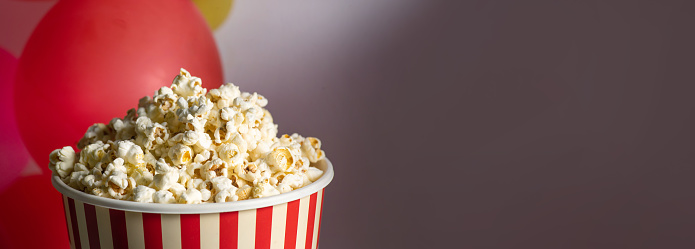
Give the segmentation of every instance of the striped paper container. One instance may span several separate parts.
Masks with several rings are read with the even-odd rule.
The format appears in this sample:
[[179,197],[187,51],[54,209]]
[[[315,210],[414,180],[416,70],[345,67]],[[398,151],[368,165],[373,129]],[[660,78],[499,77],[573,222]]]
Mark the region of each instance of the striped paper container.
[[64,209],[71,248],[84,249],[111,248],[116,249],[127,248],[131,249],[140,248],[182,248],[221,248],[259,248],[270,249],[277,248],[314,249],[318,247],[321,215],[325,188],[333,178],[333,168],[329,160],[325,159],[312,165],[324,170],[324,175],[316,181],[305,187],[286,193],[270,197],[225,203],[195,204],[171,204],[141,203],[117,200],[94,196],[72,189],[55,176],[52,180],[54,186],[63,196]]

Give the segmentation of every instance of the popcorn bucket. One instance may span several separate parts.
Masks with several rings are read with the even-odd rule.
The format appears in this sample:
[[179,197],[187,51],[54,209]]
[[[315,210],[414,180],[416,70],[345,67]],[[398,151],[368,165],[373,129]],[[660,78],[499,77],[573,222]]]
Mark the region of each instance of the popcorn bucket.
[[109,248],[119,249],[152,248],[218,248],[222,249],[227,248],[285,248],[304,249],[317,248],[320,228],[321,214],[325,187],[331,182],[334,174],[332,165],[327,158],[312,165],[324,171],[323,175],[316,181],[302,188],[274,196],[235,202],[200,204],[174,204],[142,203],[98,197],[76,190],[66,185],[56,175],[52,179],[53,186],[62,194],[67,226],[71,248],[84,249]]

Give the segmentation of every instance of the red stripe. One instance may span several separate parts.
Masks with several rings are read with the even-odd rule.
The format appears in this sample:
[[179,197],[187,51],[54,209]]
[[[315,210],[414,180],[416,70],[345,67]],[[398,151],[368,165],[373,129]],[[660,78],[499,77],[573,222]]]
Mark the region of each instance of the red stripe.
[[299,199],[288,203],[287,208],[286,228],[285,239],[285,249],[295,249],[296,245],[298,221],[299,207],[300,201]]
[[311,249],[313,240],[313,236],[315,217],[316,208],[317,200],[317,193],[315,193],[310,196],[309,210],[307,226],[306,240],[305,245],[305,249]]
[[146,249],[162,249],[163,247],[162,235],[161,216],[160,214],[148,213],[142,213],[144,233],[145,245]]
[[[64,216],[66,224],[66,230],[68,230],[69,229],[67,216],[69,211],[69,207],[68,206],[68,210],[65,210]],[[62,196],[66,198],[61,199],[63,200],[64,207],[64,209],[66,204],[67,204],[65,200],[68,197]],[[72,239],[69,234],[68,232],[68,241],[70,242]]]
[[127,232],[125,215],[125,211],[117,210],[113,209],[109,209],[111,228],[113,244],[113,248],[126,249],[128,248]]
[[220,249],[237,249],[238,245],[238,212],[228,212],[224,213],[220,213]]
[[255,249],[268,249],[270,248],[272,225],[272,216],[273,206],[257,209],[256,214],[256,221],[255,244]]
[[71,217],[72,230],[73,230],[74,245],[76,249],[81,249],[81,244],[78,225],[76,217],[76,212],[74,200],[68,197],[68,201]]
[[84,208],[88,234],[89,244],[91,249],[100,249],[100,243],[98,226],[95,208],[95,206],[88,204],[84,203]]
[[182,249],[199,249],[201,245],[200,244],[200,214],[180,214],[181,231],[181,235]]
[[318,249],[320,235],[321,227],[321,220],[323,209],[323,202],[325,198],[325,189],[326,188],[322,189],[322,194],[321,192],[322,197],[320,205],[319,217],[318,226],[317,237],[316,246]]

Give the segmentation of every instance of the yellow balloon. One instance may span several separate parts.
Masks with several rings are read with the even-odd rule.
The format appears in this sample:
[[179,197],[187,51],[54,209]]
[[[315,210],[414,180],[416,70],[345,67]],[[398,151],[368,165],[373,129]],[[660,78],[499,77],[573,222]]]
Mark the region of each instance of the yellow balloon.
[[201,12],[204,18],[212,30],[217,29],[221,25],[228,15],[231,10],[231,8],[234,0],[192,0]]

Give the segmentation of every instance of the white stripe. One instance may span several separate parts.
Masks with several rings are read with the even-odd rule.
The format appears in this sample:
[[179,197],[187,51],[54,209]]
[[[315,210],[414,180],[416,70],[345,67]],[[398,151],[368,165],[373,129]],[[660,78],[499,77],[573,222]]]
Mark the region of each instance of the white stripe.
[[162,214],[161,217],[162,234],[162,238],[163,248],[179,249],[182,248],[181,239],[181,232],[180,215],[176,214]]
[[285,231],[286,225],[287,207],[287,203],[273,206],[272,221],[271,240],[270,249],[282,249],[284,246]]
[[253,249],[255,246],[255,240],[256,218],[256,209],[239,211],[238,220],[238,249],[247,249],[245,248]]
[[79,235],[80,235],[81,248],[86,249],[90,249],[89,243],[88,230],[86,222],[84,207],[84,205],[82,202],[75,200],[74,203],[75,203],[75,207],[78,226]]
[[63,196],[65,212],[67,227],[69,236],[70,248],[74,249],[75,247],[73,231],[71,222],[71,218],[69,206],[68,199],[67,197]]
[[308,196],[301,199],[300,200],[298,219],[297,237],[296,242],[296,247],[294,248],[300,249],[305,248],[307,228],[308,218],[308,212],[309,208],[310,196]]
[[200,214],[200,233],[201,248],[206,248],[215,249],[219,248],[220,225],[219,220],[219,213],[213,213],[209,214]]
[[127,212],[126,210],[125,215],[126,227],[127,231],[128,249],[145,249],[144,232],[142,213],[136,212]]
[[317,196],[316,207],[314,223],[314,228],[312,242],[312,249],[317,249],[317,243],[319,228],[319,222],[321,211],[321,203],[323,196],[323,189],[322,189],[318,192]]
[[109,209],[98,206],[95,206],[98,228],[99,232],[100,246],[103,249],[113,249],[113,243],[111,230],[110,217]]

